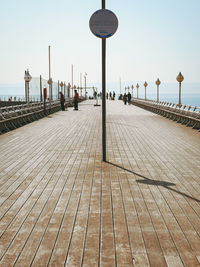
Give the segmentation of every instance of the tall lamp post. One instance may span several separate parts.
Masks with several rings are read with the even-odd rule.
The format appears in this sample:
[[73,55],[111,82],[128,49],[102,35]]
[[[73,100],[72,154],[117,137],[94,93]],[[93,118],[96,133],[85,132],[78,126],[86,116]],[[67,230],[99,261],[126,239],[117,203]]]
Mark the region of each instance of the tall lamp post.
[[139,85],[137,82],[136,86],[137,90],[137,99],[139,95],[138,93]]
[[158,78],[155,83],[157,86],[157,104],[159,101],[159,86],[161,83],[162,82],[158,79],[160,78]]
[[53,82],[51,76],[51,59],[50,48],[50,44],[48,47],[49,64],[49,78],[48,82],[49,88],[49,99],[52,100],[52,86]]
[[146,99],[146,88],[148,85],[149,84],[145,81],[144,85],[145,89],[145,101]]
[[129,94],[130,87],[128,85],[128,92]]
[[180,71],[178,75],[177,77],[178,78],[176,78],[179,83],[179,108],[181,105],[181,84],[184,79],[183,75],[182,75]]
[[30,74],[28,68],[26,72],[25,70],[25,77],[24,75],[25,85],[25,95],[26,101],[29,105],[29,95],[30,91],[29,93],[30,89],[29,84],[32,78]]
[[[73,64],[72,64],[71,68],[72,80],[72,84],[71,82],[72,86],[72,89],[73,90]],[[73,92],[74,91],[72,91],[72,96],[73,94]]]
[[84,76],[85,86],[85,99],[86,97],[86,80],[87,74],[86,72]]

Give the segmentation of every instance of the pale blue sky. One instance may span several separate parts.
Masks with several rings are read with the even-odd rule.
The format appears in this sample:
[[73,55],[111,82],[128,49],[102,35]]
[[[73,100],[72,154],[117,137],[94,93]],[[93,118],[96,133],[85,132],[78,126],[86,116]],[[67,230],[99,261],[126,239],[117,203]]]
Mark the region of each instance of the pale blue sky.
[[[29,67],[31,75],[35,77],[41,74],[44,78],[48,78],[48,45],[51,45],[52,63],[52,76],[53,80],[71,81],[71,64],[74,64],[74,82],[79,83],[79,73],[87,72],[89,82],[101,82],[101,40],[93,35],[89,29],[89,20],[94,11],[101,8],[101,0],[10,0],[0,0],[0,34],[1,38],[0,45],[0,83],[23,83],[24,70]],[[200,82],[200,0],[106,0],[106,7],[114,12],[119,20],[119,28],[115,35],[107,40],[107,82],[118,81],[121,75],[123,81],[138,81],[143,80],[154,81],[159,77],[162,82],[175,82],[177,74],[180,70],[185,78],[184,82]]]

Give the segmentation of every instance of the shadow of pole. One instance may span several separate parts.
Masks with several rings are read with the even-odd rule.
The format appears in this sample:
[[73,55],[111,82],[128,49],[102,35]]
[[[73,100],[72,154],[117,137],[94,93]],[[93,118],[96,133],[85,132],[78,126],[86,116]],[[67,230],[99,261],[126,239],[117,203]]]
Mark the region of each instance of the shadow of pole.
[[144,179],[145,180],[136,180],[137,183],[141,183],[151,185],[162,186],[174,192],[186,197],[199,203],[200,203],[200,200],[193,197],[185,193],[179,191],[175,189],[170,187],[171,186],[175,186],[176,184],[164,181],[153,180],[142,175],[132,171],[128,169],[113,163],[108,161],[105,161],[109,164],[116,167],[128,172],[129,172],[135,175]]

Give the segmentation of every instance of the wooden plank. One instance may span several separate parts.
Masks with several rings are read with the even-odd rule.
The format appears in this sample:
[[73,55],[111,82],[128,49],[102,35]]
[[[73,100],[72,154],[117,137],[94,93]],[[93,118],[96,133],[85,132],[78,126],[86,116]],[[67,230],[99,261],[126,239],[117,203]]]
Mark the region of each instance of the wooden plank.
[[200,237],[200,157],[200,141],[198,132],[152,113],[134,106],[125,106],[121,101],[107,101],[107,156],[108,162],[101,162],[101,109],[93,106],[92,100],[81,103],[78,113],[72,110],[55,113],[50,116],[0,136],[0,144],[1,148],[0,163],[0,266],[88,266],[199,266]]

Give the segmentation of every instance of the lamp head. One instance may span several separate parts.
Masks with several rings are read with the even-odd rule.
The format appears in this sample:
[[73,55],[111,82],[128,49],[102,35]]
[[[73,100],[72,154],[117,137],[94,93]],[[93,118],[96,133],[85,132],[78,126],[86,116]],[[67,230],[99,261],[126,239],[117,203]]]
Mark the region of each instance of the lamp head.
[[155,83],[157,83],[155,84],[159,86],[161,83],[162,82],[158,79],[160,78],[158,78]]
[[176,79],[177,79],[177,80],[180,84],[184,79],[183,75],[182,75],[180,71],[179,73]]
[[26,82],[30,82],[32,78],[32,76],[30,74],[28,68],[26,72],[25,70],[25,74],[24,79]]
[[49,78],[48,83],[50,85],[53,83],[52,78]]

